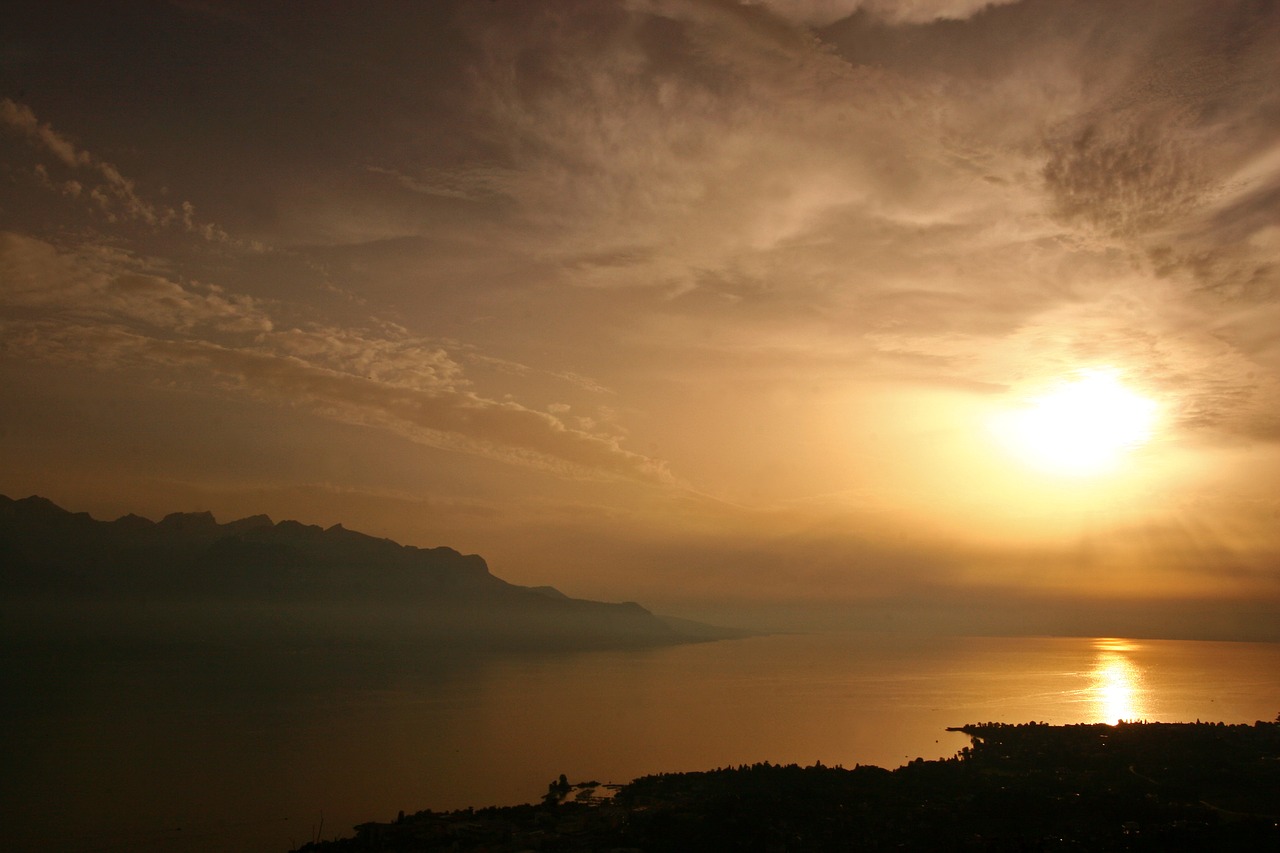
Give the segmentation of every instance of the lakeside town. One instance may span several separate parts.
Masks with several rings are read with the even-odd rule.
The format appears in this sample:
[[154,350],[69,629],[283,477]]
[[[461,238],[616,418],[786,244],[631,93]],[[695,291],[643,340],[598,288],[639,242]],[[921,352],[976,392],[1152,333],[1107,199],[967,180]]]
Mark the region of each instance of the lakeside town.
[[892,771],[873,766],[841,767],[755,764],[691,773],[657,774],[620,786],[553,780],[541,804],[398,815],[396,821],[357,825],[353,837],[305,844],[296,853],[459,851],[585,853],[589,851],[808,851],[847,850],[1078,851],[1257,850],[1280,849],[1280,719],[1250,724],[1130,722],[1070,725],[983,723],[952,728],[971,737],[971,744],[949,760],[915,760]]

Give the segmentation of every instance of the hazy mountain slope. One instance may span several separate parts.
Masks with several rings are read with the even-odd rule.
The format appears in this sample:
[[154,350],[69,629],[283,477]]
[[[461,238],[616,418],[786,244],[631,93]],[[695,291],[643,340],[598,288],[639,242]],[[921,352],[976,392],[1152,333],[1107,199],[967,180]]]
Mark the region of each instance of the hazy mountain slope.
[[704,633],[675,627],[634,603],[606,603],[569,598],[547,587],[525,588],[493,576],[482,558],[445,547],[422,549],[362,534],[336,525],[327,529],[292,521],[275,522],[259,515],[220,525],[210,513],[174,513],[156,523],[132,514],[110,522],[67,511],[40,496],[16,500],[0,496],[0,595],[9,600],[53,602],[70,607],[87,602],[133,614],[141,603],[164,612],[188,611],[194,606],[220,607],[253,605],[255,615],[286,614],[293,623],[310,620],[349,633],[362,630],[395,631],[446,640],[586,646],[671,643],[710,638]]

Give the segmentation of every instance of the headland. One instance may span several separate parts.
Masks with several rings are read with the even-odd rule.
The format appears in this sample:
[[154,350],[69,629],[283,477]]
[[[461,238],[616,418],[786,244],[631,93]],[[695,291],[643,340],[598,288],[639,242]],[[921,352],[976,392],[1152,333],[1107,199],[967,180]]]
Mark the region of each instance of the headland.
[[574,793],[604,786],[553,781],[542,804],[401,815],[394,822],[362,824],[353,837],[304,845],[306,853],[345,853],[349,851],[564,851],[822,851],[847,850],[1073,851],[1280,850],[1280,721],[1250,724],[1130,722],[1072,725],[981,723],[953,728],[971,737],[971,744],[952,758],[933,761],[917,759],[892,771],[873,766],[838,767],[759,764],[643,777],[610,791],[611,797],[574,797]]

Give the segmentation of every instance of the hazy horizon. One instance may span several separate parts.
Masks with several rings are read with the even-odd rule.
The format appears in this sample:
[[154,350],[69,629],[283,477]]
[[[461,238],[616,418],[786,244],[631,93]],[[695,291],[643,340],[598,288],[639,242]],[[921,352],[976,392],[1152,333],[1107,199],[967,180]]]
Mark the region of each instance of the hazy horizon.
[[[251,571],[238,572],[234,583],[216,594],[179,576],[192,568],[175,562],[165,583],[139,586],[136,577],[114,576],[121,566],[110,562],[88,568],[99,576],[96,583],[68,594],[11,587],[6,618],[15,636],[53,638],[63,631],[69,636],[122,635],[160,639],[169,634],[214,640],[315,639],[321,637],[401,641],[415,636],[429,645],[450,636],[455,643],[489,627],[501,630],[482,609],[460,612],[458,603],[405,598],[396,586],[398,574],[372,563],[359,567],[369,582],[361,596],[334,599],[322,573],[284,594],[265,576],[255,585]],[[963,596],[919,593],[913,596],[826,604],[757,602],[728,595],[717,601],[676,605],[683,615],[703,619],[707,625],[757,632],[856,633],[874,643],[891,636],[1004,636],[1257,641],[1280,642],[1280,626],[1270,621],[1269,603],[1227,601],[1211,604],[1150,597],[1133,601],[1084,598],[989,596],[976,589]],[[303,524],[295,519],[272,519],[258,515],[237,519],[209,519],[232,536],[237,522]],[[207,513],[174,512],[166,518],[195,516],[203,522]],[[659,607],[648,607],[662,616],[677,616]],[[330,527],[355,533],[339,523]],[[139,518],[129,513],[118,521]],[[466,561],[482,555],[460,555]],[[114,583],[116,592],[103,595]],[[438,633],[421,633],[426,626]]]
[[154,4],[13,3],[0,44],[0,494],[43,497],[98,518],[211,510],[221,522],[258,514],[482,555],[499,578],[598,601],[637,601],[656,612],[745,627],[1280,639],[1280,89],[1280,5],[1186,0],[759,0],[288,5],[181,0]]

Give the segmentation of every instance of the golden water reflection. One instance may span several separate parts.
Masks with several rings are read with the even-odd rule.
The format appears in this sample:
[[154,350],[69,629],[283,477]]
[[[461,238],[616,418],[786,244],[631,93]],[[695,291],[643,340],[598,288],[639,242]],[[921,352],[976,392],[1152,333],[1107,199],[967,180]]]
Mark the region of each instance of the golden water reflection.
[[1094,715],[1097,719],[1113,725],[1122,720],[1130,721],[1145,719],[1146,707],[1142,670],[1131,660],[1130,654],[1138,649],[1138,645],[1130,641],[1110,638],[1103,638],[1093,641],[1096,655],[1091,676],[1091,691]]

